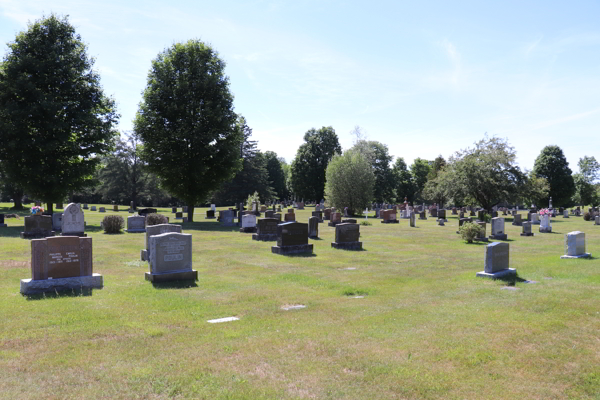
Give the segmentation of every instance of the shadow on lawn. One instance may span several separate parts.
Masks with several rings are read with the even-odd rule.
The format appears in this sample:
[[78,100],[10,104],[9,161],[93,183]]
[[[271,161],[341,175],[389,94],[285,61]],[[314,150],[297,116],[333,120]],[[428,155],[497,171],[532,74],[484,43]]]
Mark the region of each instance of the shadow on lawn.
[[500,278],[498,278],[496,279],[504,282],[507,283],[507,286],[515,286],[515,285],[518,281],[519,283],[526,282],[527,280],[520,277],[519,278],[518,274],[513,276],[508,276]]
[[91,296],[94,289],[88,288],[84,288],[80,289],[70,289],[62,291],[58,291],[41,293],[32,294],[23,296],[28,300],[36,300],[53,299],[67,297],[84,297]]
[[219,222],[175,222],[175,224],[180,224],[183,230],[211,231],[218,232],[239,232],[241,226],[236,225],[234,226],[221,226]]
[[198,287],[198,286],[195,280],[179,280],[181,281],[158,282],[153,282],[152,284],[155,289],[184,289],[194,287]]

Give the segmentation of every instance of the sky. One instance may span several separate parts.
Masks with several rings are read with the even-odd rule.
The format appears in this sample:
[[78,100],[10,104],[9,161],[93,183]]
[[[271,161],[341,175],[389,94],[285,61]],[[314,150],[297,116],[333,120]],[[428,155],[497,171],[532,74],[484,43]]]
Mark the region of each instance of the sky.
[[211,45],[225,62],[236,112],[245,116],[261,151],[271,150],[291,163],[307,129],[333,126],[344,149],[352,147],[355,138],[350,132],[359,125],[368,138],[387,145],[392,156],[403,157],[409,165],[417,157],[432,160],[440,154],[445,158],[488,135],[504,138],[516,149],[518,165],[529,170],[545,145],[561,146],[573,172],[577,172],[577,161],[585,155],[600,158],[600,43],[600,1],[511,1],[493,2],[471,1],[336,1],[332,0],[208,1],[145,1],[0,0],[0,37],[3,58],[17,33],[27,29],[27,24],[51,13],[67,16],[88,47],[88,55],[94,58],[105,93],[116,100],[121,117],[118,129],[122,132],[130,131],[145,85],[152,59],[175,43],[197,38]]

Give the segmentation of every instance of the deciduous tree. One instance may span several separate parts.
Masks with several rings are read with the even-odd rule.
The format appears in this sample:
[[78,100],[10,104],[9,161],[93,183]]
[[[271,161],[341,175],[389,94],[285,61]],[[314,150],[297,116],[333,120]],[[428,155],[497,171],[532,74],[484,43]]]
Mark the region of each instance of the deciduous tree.
[[349,149],[342,155],[335,155],[328,165],[326,173],[327,177],[325,192],[327,203],[341,210],[347,207],[350,214],[356,214],[368,206],[371,202],[373,198],[373,188],[376,180],[373,172],[371,163],[357,150]]

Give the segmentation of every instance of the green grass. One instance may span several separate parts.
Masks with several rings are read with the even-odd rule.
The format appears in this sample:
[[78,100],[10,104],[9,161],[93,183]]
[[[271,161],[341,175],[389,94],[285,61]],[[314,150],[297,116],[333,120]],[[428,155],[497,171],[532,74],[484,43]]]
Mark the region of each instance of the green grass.
[[[360,227],[364,251],[333,250],[334,229],[320,223],[319,240],[313,240],[315,257],[286,257],[270,253],[271,242],[258,242],[234,228],[221,228],[215,220],[204,220],[205,209],[196,210],[197,222],[183,224],[184,232],[193,234],[193,263],[200,276],[197,283],[153,285],[143,279],[148,265],[138,261],[145,234],[106,235],[99,228],[102,217],[114,213],[107,208],[107,214],[86,210],[87,232],[93,239],[94,272],[104,275],[104,288],[85,295],[63,294],[26,298],[19,294],[19,279],[30,277],[30,242],[18,238],[24,220],[7,219],[8,228],[0,228],[0,397],[13,399],[44,398],[96,398],[315,399],[600,399],[600,259],[600,227],[576,217],[553,219],[553,233],[526,237],[506,219],[511,267],[517,268],[519,278],[515,282],[493,281],[474,277],[483,267],[485,245],[460,241],[456,216],[448,215],[449,222],[442,228],[431,218],[410,229],[408,219],[389,225],[370,219],[371,225]],[[589,260],[562,260],[564,233],[576,230],[586,232],[587,250],[596,257]],[[240,321],[209,325],[206,320],[235,315]],[[307,222],[313,207],[296,213],[298,221]],[[281,305],[306,304],[304,309],[283,311]],[[0,205],[0,212],[10,212],[6,203]],[[173,218],[169,208],[158,211]],[[519,290],[500,290],[511,284]]]

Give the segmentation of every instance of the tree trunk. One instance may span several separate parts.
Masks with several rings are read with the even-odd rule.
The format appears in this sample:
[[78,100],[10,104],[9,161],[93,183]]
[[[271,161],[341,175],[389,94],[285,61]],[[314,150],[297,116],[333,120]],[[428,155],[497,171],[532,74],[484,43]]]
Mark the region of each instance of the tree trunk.
[[22,200],[23,192],[22,190],[14,190],[12,194],[14,205],[13,209],[16,210],[21,210],[24,208],[22,204]]
[[188,204],[188,222],[193,222],[194,210],[194,206],[189,206]]
[[50,214],[51,216],[53,212],[53,202],[47,202],[47,208],[46,212]]

